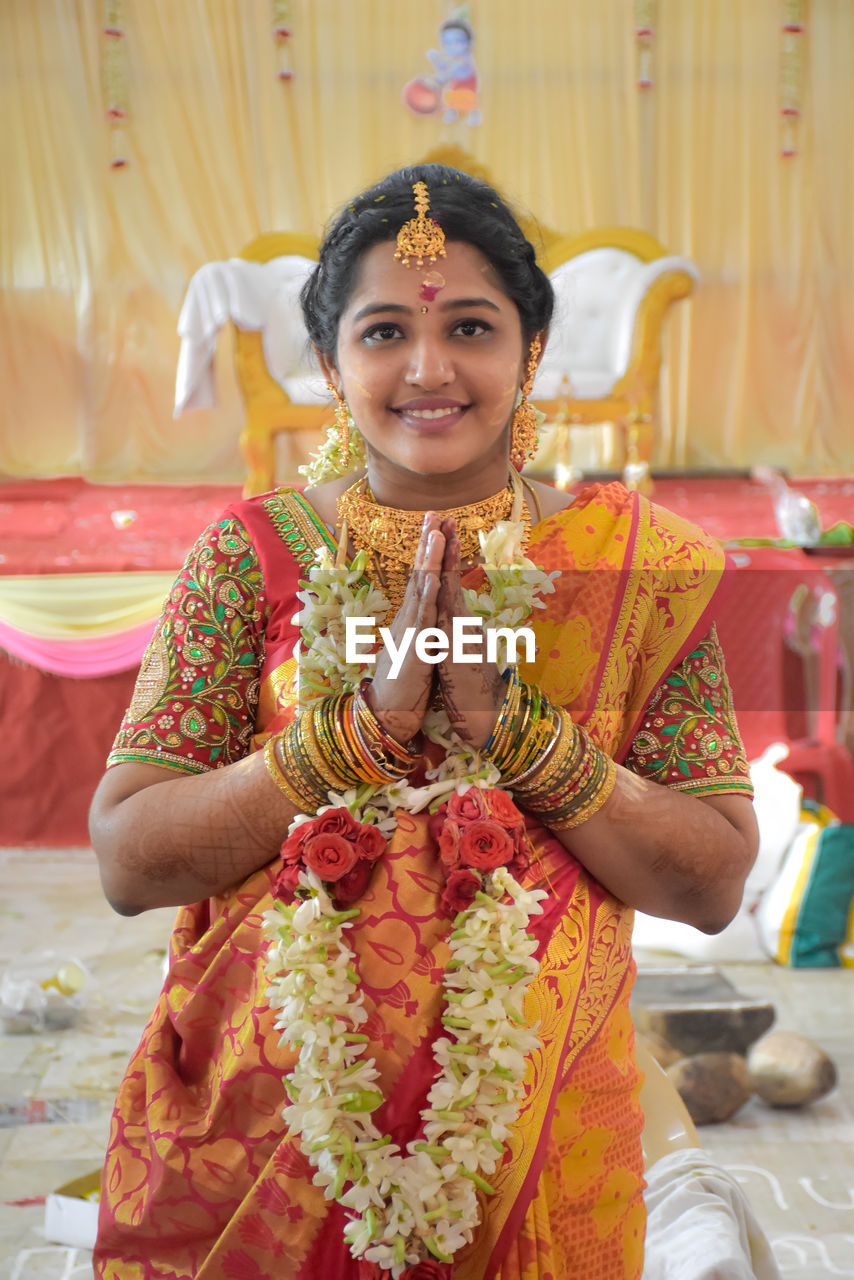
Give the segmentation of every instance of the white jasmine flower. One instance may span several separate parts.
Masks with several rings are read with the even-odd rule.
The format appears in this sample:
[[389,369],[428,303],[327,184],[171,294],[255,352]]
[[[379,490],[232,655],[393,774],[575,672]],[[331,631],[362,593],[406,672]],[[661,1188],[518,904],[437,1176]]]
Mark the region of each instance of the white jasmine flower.
[[[343,1234],[346,1241],[350,1246],[351,1253],[356,1257],[361,1256],[370,1243],[373,1237],[368,1223],[360,1216],[350,1221],[343,1229]],[[345,1195],[341,1202],[349,1207],[356,1207],[348,1204]]]
[[521,558],[525,534],[524,524],[520,521],[499,520],[489,532],[479,531],[479,538],[484,567],[487,571],[512,564]]

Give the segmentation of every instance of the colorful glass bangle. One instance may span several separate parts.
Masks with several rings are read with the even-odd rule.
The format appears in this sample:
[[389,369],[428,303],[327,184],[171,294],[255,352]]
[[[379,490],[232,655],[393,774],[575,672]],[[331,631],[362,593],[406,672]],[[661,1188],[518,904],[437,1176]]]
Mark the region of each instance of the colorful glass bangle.
[[604,805],[613,790],[616,780],[616,767],[613,761],[592,742],[586,732],[578,726],[573,726],[573,735],[563,734],[548,763],[535,772],[530,782],[513,790],[522,804],[553,829],[570,829],[586,821]]
[[375,743],[382,758],[389,758],[385,761],[405,773],[409,772],[417,765],[421,753],[413,749],[412,743],[402,744],[387,731],[373,711],[366,698],[366,691],[372,681],[366,677],[360,683],[354,695],[353,706],[354,718],[358,723],[364,737],[370,745]]

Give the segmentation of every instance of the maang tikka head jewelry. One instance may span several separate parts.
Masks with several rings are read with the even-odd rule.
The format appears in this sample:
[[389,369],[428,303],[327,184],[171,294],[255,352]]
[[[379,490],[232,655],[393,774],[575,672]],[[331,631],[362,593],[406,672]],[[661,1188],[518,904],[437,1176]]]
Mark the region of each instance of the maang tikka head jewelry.
[[532,389],[542,347],[540,336],[536,334],[530,345],[525,381],[522,387],[522,397],[514,412],[511,425],[510,460],[514,467],[520,471],[528,460],[534,456],[537,446],[537,429],[538,423],[536,411],[528,399]]
[[446,257],[445,235],[440,226],[431,218],[427,216],[430,208],[428,189],[425,182],[419,181],[414,184],[416,216],[405,223],[401,228],[397,237],[397,246],[394,257],[408,267],[410,258],[415,258],[417,267],[422,268],[425,258],[434,263],[439,256]]

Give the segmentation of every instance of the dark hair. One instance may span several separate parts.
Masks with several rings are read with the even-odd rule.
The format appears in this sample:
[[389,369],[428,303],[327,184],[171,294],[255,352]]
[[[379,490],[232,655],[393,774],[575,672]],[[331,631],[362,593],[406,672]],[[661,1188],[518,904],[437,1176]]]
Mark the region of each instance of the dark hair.
[[536,262],[534,250],[506,203],[492,187],[458,170],[438,164],[426,164],[399,169],[356,198],[343,209],[330,226],[320,250],[319,263],[303,287],[300,298],[309,338],[322,354],[335,355],[340,319],[349,301],[362,256],[377,243],[394,240],[403,224],[414,216],[413,184],[426,181],[430,198],[430,215],[442,228],[448,240],[467,242],[481,251],[497,273],[504,290],[519,310],[523,338],[526,343],[549,326],[555,301],[551,283]]
[[470,44],[474,42],[474,32],[472,26],[463,19],[448,19],[441,24],[439,29],[440,34],[450,30],[459,30],[466,36]]

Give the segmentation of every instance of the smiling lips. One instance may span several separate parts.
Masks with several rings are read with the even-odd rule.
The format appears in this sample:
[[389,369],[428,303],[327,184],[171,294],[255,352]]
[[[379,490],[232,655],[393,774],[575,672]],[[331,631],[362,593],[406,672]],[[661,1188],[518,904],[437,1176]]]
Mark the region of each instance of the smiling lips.
[[433,398],[429,399],[423,398],[393,407],[393,411],[405,422],[411,425],[421,427],[427,425],[439,427],[453,425],[457,422],[469,406],[453,400]]

